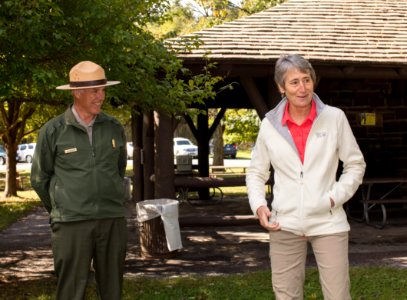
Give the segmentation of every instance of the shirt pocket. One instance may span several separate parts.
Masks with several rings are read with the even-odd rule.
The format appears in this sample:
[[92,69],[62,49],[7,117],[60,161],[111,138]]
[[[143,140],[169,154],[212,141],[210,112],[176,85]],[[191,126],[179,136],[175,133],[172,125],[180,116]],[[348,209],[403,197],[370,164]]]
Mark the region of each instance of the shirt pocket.
[[103,139],[97,150],[98,158],[100,158],[100,160],[105,161],[116,162],[116,165],[119,159],[120,155],[124,150],[125,144],[122,138],[120,137],[111,136],[104,139]]
[[69,143],[65,143],[63,144],[58,144],[57,146],[56,159],[56,163],[64,169],[66,170],[81,169],[87,168],[90,161],[93,155],[90,145],[86,147],[82,145]]

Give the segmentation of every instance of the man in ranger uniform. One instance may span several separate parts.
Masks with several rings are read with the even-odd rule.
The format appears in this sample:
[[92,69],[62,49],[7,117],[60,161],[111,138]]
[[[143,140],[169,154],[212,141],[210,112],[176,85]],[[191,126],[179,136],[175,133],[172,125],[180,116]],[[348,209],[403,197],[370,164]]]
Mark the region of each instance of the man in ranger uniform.
[[73,96],[73,102],[64,113],[47,122],[40,130],[34,155],[31,173],[31,183],[50,215],[52,246],[57,283],[57,299],[83,299],[92,261],[100,299],[121,299],[123,272],[127,240],[127,230],[124,212],[125,193],[124,180],[127,158],[124,130],[121,124],[114,118],[102,112],[101,108],[105,98],[105,87],[118,84],[118,81],[107,81],[103,68],[91,61],[83,61],[74,66],[69,73],[70,84],[56,87],[60,90],[70,90]]

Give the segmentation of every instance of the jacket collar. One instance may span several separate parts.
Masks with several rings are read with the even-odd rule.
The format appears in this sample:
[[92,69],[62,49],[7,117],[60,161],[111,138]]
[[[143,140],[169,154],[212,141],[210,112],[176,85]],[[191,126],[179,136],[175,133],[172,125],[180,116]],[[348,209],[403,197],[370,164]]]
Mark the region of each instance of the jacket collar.
[[[285,96],[277,105],[275,108],[268,112],[265,116],[272,124],[276,124],[277,121],[281,124],[282,119],[284,115],[284,114],[288,99]],[[316,111],[317,117],[320,113],[324,109],[325,105],[320,99],[317,94],[313,93],[313,99],[316,105]]]
[[[64,119],[65,117],[66,124],[71,125],[80,125],[80,124],[76,119],[72,111],[72,104],[70,104],[68,108],[66,110],[64,114]],[[107,118],[106,114],[102,112],[101,113],[97,115],[94,121],[94,123],[104,122]]]
[[[288,101],[285,96],[277,105],[274,109],[268,112],[265,117],[280,134],[288,141],[295,151],[297,151],[295,143],[286,125],[284,127],[282,124],[282,120],[287,102]],[[316,119],[322,111],[324,109],[325,105],[314,92],[313,97],[316,107]]]

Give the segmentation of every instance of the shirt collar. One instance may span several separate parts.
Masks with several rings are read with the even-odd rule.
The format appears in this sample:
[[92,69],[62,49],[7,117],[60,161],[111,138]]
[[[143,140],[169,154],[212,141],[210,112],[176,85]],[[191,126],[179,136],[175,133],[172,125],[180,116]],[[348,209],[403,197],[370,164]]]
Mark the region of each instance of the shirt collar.
[[89,127],[93,126],[94,123],[96,118],[95,118],[88,124],[87,125],[79,115],[74,106],[73,104],[71,108],[73,114],[75,117],[75,118],[79,124],[83,125],[85,127]]
[[[316,105],[314,101],[315,100],[312,100],[311,105],[311,109],[309,114],[304,122],[304,123],[309,120],[309,121],[313,122],[315,120],[316,116]],[[288,111],[289,105],[289,103],[288,100],[285,108],[283,117],[281,122],[283,126],[287,124],[287,121],[294,123],[294,122],[290,116]]]

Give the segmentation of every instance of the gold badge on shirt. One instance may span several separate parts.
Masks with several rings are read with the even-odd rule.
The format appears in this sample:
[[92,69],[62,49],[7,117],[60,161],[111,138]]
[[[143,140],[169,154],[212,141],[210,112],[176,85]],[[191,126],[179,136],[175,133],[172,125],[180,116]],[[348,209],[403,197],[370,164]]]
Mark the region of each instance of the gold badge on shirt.
[[73,153],[78,151],[76,147],[74,148],[65,149],[64,152],[66,154]]

